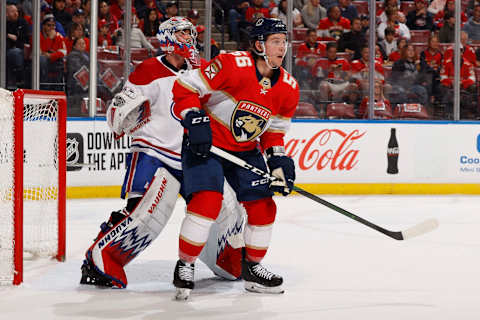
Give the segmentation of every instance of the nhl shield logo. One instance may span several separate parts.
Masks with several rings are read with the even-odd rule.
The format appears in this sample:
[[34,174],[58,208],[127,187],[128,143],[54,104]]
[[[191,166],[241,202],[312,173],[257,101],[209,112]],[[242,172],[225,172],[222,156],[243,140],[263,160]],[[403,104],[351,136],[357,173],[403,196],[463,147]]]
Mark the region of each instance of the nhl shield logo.
[[271,115],[271,111],[265,107],[252,102],[242,100],[237,103],[231,119],[231,130],[236,142],[244,142],[251,141],[258,137],[264,130]]

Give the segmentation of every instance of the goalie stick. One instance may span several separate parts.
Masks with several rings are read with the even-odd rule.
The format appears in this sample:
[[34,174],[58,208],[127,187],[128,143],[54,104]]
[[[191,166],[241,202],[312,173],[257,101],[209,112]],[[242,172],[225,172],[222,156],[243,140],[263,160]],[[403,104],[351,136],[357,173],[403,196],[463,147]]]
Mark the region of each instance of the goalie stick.
[[[438,227],[438,221],[435,219],[428,219],[418,224],[403,231],[393,231],[386,229],[333,204],[297,186],[293,186],[293,190],[306,197],[329,208],[350,218],[390,237],[397,240],[405,240],[430,232]],[[273,181],[277,179],[268,173],[251,165],[245,161],[233,155],[214,146],[212,146],[210,152],[220,157],[246,169],[258,175]]]

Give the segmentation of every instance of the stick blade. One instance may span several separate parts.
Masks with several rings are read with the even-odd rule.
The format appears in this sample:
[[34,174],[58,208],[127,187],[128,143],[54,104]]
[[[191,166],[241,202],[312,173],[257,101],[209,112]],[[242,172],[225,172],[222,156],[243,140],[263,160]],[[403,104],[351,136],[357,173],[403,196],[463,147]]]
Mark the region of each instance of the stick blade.
[[401,232],[402,234],[403,240],[406,240],[414,237],[419,236],[434,230],[435,229],[439,226],[438,220],[431,218],[433,219],[429,219],[406,230]]

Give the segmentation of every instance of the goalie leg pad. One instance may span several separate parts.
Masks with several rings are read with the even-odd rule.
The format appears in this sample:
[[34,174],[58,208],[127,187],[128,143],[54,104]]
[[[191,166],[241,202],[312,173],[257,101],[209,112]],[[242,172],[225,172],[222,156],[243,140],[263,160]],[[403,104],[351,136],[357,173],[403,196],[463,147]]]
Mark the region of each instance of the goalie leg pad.
[[159,168],[144,195],[132,212],[114,226],[105,234],[97,239],[87,252],[87,259],[100,274],[112,279],[112,283],[116,286],[122,288],[126,287],[127,281],[123,267],[136,257],[139,253],[146,249],[150,244],[160,233],[168,221],[173,211],[178,195],[180,188],[180,183],[164,168]]
[[242,269],[241,260],[242,262],[242,247],[244,247],[243,231],[245,218],[246,216],[244,207],[237,201],[236,195],[228,183],[225,181],[222,208],[218,217],[210,229],[208,239],[199,257],[210,269],[216,275],[229,280],[236,280],[240,278]]

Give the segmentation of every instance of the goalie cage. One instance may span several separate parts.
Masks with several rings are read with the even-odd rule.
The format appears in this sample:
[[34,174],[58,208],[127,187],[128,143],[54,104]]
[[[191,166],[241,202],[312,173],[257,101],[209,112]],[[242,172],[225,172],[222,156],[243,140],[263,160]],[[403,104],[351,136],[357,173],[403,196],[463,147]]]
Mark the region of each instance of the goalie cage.
[[13,93],[0,88],[0,250],[0,285],[19,284],[23,281],[23,254],[38,257],[51,256],[62,262],[65,257],[65,219],[66,183],[66,101],[64,93],[59,92],[28,90],[18,90]]

